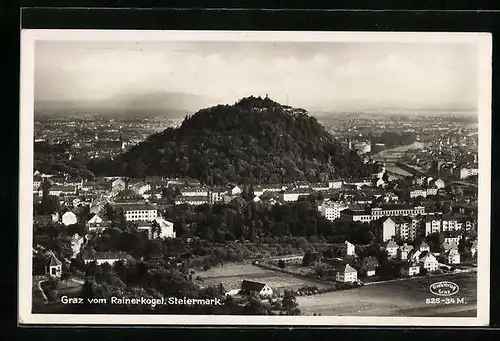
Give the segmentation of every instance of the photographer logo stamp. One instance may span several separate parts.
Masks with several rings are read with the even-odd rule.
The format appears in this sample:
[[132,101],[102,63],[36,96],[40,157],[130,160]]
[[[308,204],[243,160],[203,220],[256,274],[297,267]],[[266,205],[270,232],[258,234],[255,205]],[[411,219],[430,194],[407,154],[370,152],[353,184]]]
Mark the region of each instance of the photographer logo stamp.
[[459,291],[459,287],[456,283],[445,281],[441,281],[443,282],[438,282],[431,284],[429,288],[430,292],[434,294],[434,295],[446,297],[456,295]]

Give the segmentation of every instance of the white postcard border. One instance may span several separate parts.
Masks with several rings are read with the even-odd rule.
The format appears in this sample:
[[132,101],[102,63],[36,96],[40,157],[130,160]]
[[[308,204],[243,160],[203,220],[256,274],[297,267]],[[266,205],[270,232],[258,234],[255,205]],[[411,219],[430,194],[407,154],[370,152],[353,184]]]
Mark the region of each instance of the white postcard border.
[[[248,31],[144,31],[122,30],[22,30],[21,36],[20,127],[19,216],[19,259],[18,320],[20,324],[108,325],[236,325],[357,326],[485,326],[489,324],[490,258],[491,166],[491,147],[492,37],[490,33],[454,32],[306,32]],[[478,274],[477,317],[408,317],[334,316],[249,316],[205,315],[116,315],[32,314],[32,230],[33,210],[32,199],[33,169],[34,91],[34,76],[35,44],[37,40],[55,41],[254,41],[334,42],[407,43],[465,43],[478,44],[478,64],[479,85],[478,108],[479,135],[478,226]]]

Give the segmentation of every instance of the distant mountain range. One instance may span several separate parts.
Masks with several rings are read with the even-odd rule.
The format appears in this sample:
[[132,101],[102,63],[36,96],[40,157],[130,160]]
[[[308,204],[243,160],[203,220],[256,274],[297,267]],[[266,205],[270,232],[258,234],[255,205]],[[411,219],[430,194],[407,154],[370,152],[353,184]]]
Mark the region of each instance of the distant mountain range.
[[156,92],[137,95],[126,94],[115,96],[105,100],[65,100],[35,101],[35,115],[44,115],[70,113],[94,113],[106,115],[149,116],[157,116],[161,115],[171,118],[183,118],[186,114],[197,111],[201,107],[209,106],[218,103],[219,99],[213,99],[208,97],[182,93],[160,92]]

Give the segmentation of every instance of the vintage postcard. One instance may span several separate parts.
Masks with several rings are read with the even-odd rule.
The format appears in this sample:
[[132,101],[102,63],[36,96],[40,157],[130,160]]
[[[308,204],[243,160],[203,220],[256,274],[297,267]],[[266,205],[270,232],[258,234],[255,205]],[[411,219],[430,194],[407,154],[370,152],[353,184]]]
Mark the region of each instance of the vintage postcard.
[[126,325],[298,325],[336,326],[375,325],[422,326],[486,326],[489,320],[490,180],[491,106],[491,34],[485,33],[158,31],[26,30],[21,33],[21,76],[19,226],[19,324]]

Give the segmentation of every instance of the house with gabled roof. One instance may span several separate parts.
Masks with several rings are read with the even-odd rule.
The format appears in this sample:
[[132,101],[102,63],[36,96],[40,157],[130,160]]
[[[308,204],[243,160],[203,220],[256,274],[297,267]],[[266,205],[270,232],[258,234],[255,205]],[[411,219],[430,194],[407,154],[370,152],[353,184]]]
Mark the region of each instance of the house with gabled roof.
[[409,244],[405,243],[399,247],[398,252],[398,258],[403,261],[408,259],[408,254],[412,251],[414,247],[411,245],[407,245]]
[[420,254],[419,258],[419,262],[420,266],[430,272],[436,271],[439,267],[439,264],[437,260],[433,254],[429,252],[425,251]]
[[402,264],[402,265],[400,269],[400,274],[404,276],[410,276],[408,277],[414,276],[420,273],[420,267],[418,263],[410,262]]
[[416,245],[415,244],[415,248],[421,251],[422,252],[426,251],[430,251],[430,246],[424,241],[422,241]]
[[94,214],[87,222],[87,224],[88,226],[97,225],[101,223],[102,223],[103,219],[99,214]]
[[445,259],[448,264],[460,264],[460,253],[455,249],[450,249],[443,254],[443,255]]
[[399,245],[392,239],[388,241],[385,246],[385,249],[390,257],[396,257],[398,251]]
[[346,264],[341,270],[337,271],[336,276],[336,281],[341,282],[347,283],[348,282],[356,282],[357,280],[357,271],[353,267],[348,264]]
[[366,276],[373,276],[376,274],[376,270],[379,265],[378,261],[376,258],[371,256],[366,258],[362,260],[360,270],[360,272]]
[[270,296],[272,296],[273,292],[273,291],[268,285],[264,283],[247,280],[243,280],[240,292],[244,294],[248,295],[252,293],[255,293],[263,297]]
[[441,249],[443,252],[447,252],[448,250],[453,249],[458,250],[458,245],[454,242],[446,242],[446,241],[441,244]]
[[60,278],[62,273],[62,262],[53,254],[55,253],[50,252],[50,254],[44,264],[45,274],[52,277]]
[[419,257],[422,252],[417,248],[414,247],[408,254],[407,257],[407,261],[411,262],[415,262],[418,261]]

